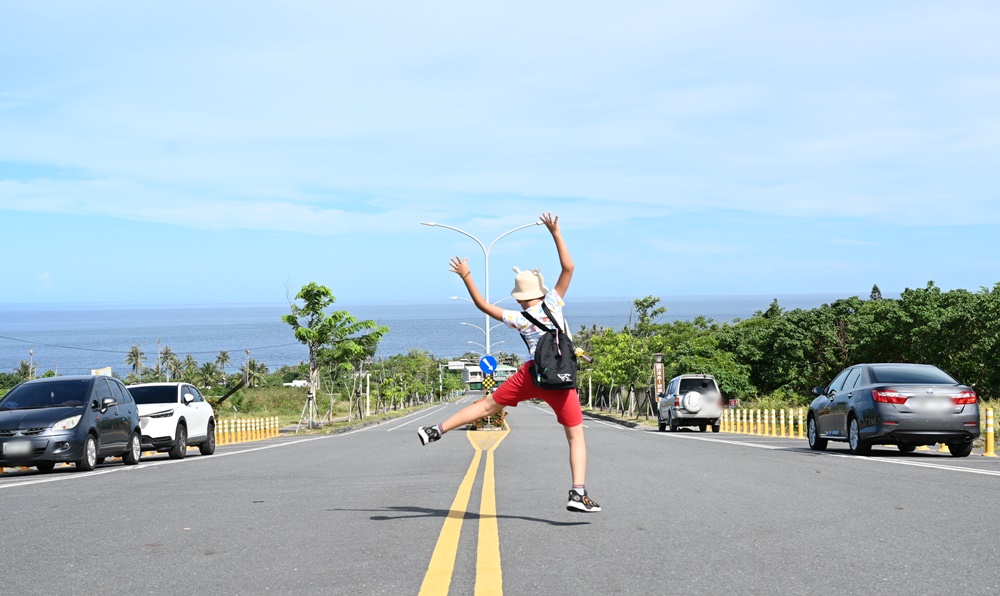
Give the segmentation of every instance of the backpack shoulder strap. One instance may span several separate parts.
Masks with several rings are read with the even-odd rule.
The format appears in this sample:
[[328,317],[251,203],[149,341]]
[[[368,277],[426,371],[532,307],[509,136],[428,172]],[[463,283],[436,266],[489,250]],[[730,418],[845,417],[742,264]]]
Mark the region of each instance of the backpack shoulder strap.
[[[522,311],[522,315],[537,328],[545,332],[554,331],[547,327],[536,319],[526,311]],[[547,308],[546,310],[547,314],[552,321],[551,314],[547,312]],[[555,326],[558,328],[558,325]]]
[[556,317],[552,313],[545,303],[544,300],[541,304],[542,308],[546,315],[553,324],[558,331],[562,333],[566,332],[560,326]]

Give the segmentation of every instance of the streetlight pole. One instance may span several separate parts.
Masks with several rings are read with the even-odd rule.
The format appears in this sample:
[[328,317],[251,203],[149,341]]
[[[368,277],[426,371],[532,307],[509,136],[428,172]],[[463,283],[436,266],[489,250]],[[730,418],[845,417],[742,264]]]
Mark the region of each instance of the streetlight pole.
[[[481,241],[470,233],[455,227],[433,222],[420,222],[424,225],[432,227],[439,227],[451,230],[457,232],[470,238],[478,244],[484,253],[485,266],[484,297],[486,302],[489,303],[489,258],[490,252],[497,241],[504,237],[522,229],[544,224],[540,221],[520,226],[507,231],[495,238],[488,247]],[[486,340],[485,345],[486,354],[490,355],[490,318],[488,314],[485,317],[486,322],[484,331]]]

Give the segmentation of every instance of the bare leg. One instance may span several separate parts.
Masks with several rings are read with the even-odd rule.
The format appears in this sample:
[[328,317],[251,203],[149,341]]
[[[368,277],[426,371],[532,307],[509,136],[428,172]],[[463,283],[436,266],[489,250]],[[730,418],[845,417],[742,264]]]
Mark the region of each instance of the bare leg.
[[564,426],[566,436],[569,444],[571,473],[572,473],[572,484],[582,486],[585,484],[586,465],[586,448],[583,425],[572,426]]
[[479,419],[497,413],[503,408],[493,400],[492,394],[483,400],[469,405],[464,408],[440,424],[441,430],[446,432]]

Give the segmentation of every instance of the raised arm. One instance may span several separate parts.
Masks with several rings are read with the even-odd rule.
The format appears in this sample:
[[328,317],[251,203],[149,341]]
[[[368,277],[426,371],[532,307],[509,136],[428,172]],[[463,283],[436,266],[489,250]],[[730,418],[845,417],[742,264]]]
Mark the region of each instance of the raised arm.
[[460,276],[464,282],[471,298],[476,307],[484,313],[497,320],[502,322],[502,317],[503,309],[493,304],[488,303],[479,291],[472,278],[471,272],[467,263],[467,258],[462,258],[455,256],[450,261],[450,270]]
[[561,233],[558,223],[558,216],[554,216],[550,213],[543,213],[540,217],[542,222],[550,232],[556,245],[561,267],[561,271],[554,288],[561,297],[565,297],[571,281],[575,266],[563,239]]

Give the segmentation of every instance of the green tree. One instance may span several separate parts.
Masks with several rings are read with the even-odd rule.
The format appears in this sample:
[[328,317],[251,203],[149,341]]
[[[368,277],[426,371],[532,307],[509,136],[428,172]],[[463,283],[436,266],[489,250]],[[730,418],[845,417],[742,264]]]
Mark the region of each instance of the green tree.
[[229,353],[226,351],[220,351],[217,356],[215,363],[220,371],[224,373],[227,366],[231,363],[231,359]]
[[180,378],[182,381],[190,383],[197,383],[200,368],[198,362],[192,355],[188,354],[180,364],[181,373]]
[[241,367],[241,371],[244,377],[247,381],[247,388],[259,387],[263,384],[269,372],[268,368],[265,364],[254,359],[251,359]]
[[295,302],[290,303],[291,313],[282,317],[283,321],[292,327],[296,339],[307,346],[309,358],[310,384],[313,394],[317,396],[320,385],[319,368],[324,364],[333,367],[345,364],[353,368],[362,361],[373,356],[381,337],[389,331],[387,327],[381,326],[370,320],[359,321],[347,312],[340,310],[327,314],[325,310],[337,301],[328,287],[311,282],[301,288],[294,299],[302,301],[301,306]]
[[751,384],[749,367],[735,361],[733,354],[718,347],[719,339],[717,335],[706,333],[686,341],[673,351],[671,367],[667,372],[668,378],[681,374],[711,374],[716,378],[723,393],[729,398],[746,399],[756,394],[756,388]]
[[130,347],[125,359],[125,364],[131,367],[132,375],[137,378],[140,378],[142,372],[145,367],[145,356],[141,349],[140,344],[137,344]]
[[177,356],[171,349],[169,346],[163,346],[159,354],[159,360],[157,366],[157,381],[161,380],[161,373],[165,371],[169,379],[170,374],[169,367],[170,363],[177,360]]
[[32,367],[29,361],[21,360],[18,365],[14,370],[14,374],[17,378],[19,383],[30,379],[33,372]]
[[169,380],[177,379],[181,379],[183,375],[183,367],[180,360],[176,354],[171,351],[163,357],[165,371]]
[[636,318],[635,326],[630,326],[630,332],[635,336],[641,338],[647,338],[655,335],[662,330],[662,325],[658,323],[658,319],[668,312],[668,308],[657,306],[662,299],[648,295],[646,297],[633,300],[633,312]]
[[223,378],[222,373],[214,362],[207,362],[202,364],[199,370],[199,381],[202,387],[213,387],[217,382]]
[[[523,360],[517,354],[500,351],[491,354],[497,359],[498,363],[518,368],[523,364]],[[473,361],[479,360],[477,359]]]

